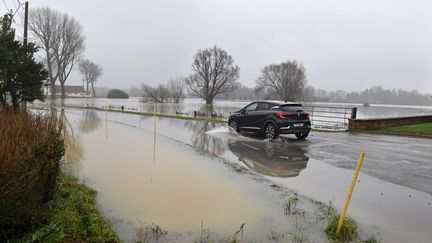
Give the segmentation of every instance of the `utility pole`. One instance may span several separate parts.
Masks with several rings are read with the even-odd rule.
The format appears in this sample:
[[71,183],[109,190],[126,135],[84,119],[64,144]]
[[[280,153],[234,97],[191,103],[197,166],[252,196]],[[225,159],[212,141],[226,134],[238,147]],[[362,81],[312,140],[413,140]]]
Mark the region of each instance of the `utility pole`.
[[27,38],[28,28],[28,3],[26,0],[25,4],[25,8],[24,25],[24,42],[23,42],[26,47],[27,44],[27,40],[28,36]]
[[[27,42],[28,34],[27,36],[28,30],[28,3],[26,0],[25,4],[25,8],[24,25],[24,38],[23,42],[25,49],[27,46]],[[26,110],[27,108],[27,106],[26,101],[23,101],[21,105],[23,110]]]

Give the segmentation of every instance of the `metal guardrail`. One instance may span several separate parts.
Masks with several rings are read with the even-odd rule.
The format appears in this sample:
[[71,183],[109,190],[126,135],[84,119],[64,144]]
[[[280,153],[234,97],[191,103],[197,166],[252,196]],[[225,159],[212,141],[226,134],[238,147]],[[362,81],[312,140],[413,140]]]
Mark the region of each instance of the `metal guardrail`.
[[324,106],[304,106],[305,110],[310,114],[311,123],[314,128],[334,129],[339,130],[348,130],[348,123],[350,118],[356,117],[356,107],[346,107]]

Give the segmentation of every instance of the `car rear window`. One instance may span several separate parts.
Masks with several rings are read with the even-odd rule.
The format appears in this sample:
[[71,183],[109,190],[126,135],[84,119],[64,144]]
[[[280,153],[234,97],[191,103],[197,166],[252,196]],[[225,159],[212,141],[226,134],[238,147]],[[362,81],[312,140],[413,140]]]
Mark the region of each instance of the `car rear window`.
[[304,109],[302,105],[282,105],[280,108],[281,111],[292,112],[300,112],[304,111]]

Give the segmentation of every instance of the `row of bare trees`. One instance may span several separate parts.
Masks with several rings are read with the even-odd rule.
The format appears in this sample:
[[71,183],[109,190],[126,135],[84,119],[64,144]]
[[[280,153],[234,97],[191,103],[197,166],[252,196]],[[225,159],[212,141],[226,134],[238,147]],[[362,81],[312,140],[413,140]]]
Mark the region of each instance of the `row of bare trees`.
[[83,59],[79,62],[78,69],[79,71],[83,77],[83,86],[86,85],[86,92],[89,92],[89,85],[91,85],[92,95],[94,98],[96,95],[94,87],[94,84],[102,73],[102,69],[103,70],[101,66],[87,59]]
[[83,77],[83,81],[87,83],[87,92],[88,90],[88,85],[92,84],[93,94],[95,94],[93,84],[101,74],[102,68],[96,64],[88,60],[81,60],[85,49],[85,39],[82,26],[76,19],[64,13],[45,7],[37,8],[31,11],[29,17],[29,28],[37,40],[38,44],[43,51],[44,63],[48,72],[48,83],[50,87],[52,99],[56,96],[55,85],[58,79],[61,87],[61,98],[65,99],[65,84],[68,78],[78,62],[80,63],[79,70]]
[[154,101],[160,103],[168,102],[175,103],[179,103],[185,96],[185,79],[182,77],[178,77],[176,78],[170,79],[167,85],[160,84],[156,87],[154,87],[144,84],[141,85],[141,89],[145,98],[149,101]]
[[[143,84],[141,87],[145,97],[150,100],[154,100],[158,102],[179,102],[184,94],[184,88],[187,87],[190,95],[205,99],[206,104],[211,104],[216,96],[222,97],[226,94],[231,93],[241,86],[237,81],[239,77],[240,68],[234,64],[234,59],[223,49],[215,46],[211,48],[198,51],[194,58],[192,65],[192,72],[188,77],[172,80],[166,85],[160,85],[157,87],[153,87]],[[256,82],[255,94],[268,99],[277,99],[293,101],[301,99],[303,95],[307,81],[304,67],[296,61],[289,61],[278,64],[272,64],[264,67],[259,77]]]

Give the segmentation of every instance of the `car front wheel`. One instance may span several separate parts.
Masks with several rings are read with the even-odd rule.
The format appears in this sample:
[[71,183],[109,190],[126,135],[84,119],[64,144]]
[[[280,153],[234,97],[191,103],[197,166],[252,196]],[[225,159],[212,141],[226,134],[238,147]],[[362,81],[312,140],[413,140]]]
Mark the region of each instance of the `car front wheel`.
[[310,134],[307,132],[303,133],[296,133],[295,136],[299,139],[304,139]]
[[271,123],[268,123],[265,127],[264,133],[265,137],[266,138],[270,140],[275,139],[278,137],[277,129],[275,125]]
[[238,125],[237,121],[233,119],[234,120],[230,120],[229,124],[229,128],[230,126],[234,131],[238,132],[239,131],[238,129]]

